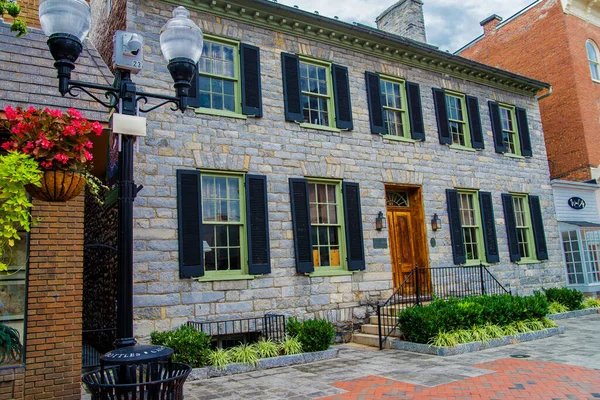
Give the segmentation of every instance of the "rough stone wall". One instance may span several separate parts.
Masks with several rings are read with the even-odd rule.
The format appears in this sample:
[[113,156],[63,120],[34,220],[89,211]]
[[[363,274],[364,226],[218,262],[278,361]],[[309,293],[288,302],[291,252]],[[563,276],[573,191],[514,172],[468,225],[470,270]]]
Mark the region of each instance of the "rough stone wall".
[[591,80],[585,47],[586,39],[592,39],[600,45],[600,28],[571,15],[565,15],[559,0],[548,0],[539,3],[515,19],[508,22],[462,51],[461,56],[550,83],[553,87],[552,95],[539,101],[544,128],[544,133],[552,178],[581,181],[591,179],[591,169],[600,166],[600,144],[597,139],[600,122],[598,118],[598,103],[600,99],[600,85]]
[[[144,337],[154,330],[172,329],[189,320],[224,319],[233,317],[262,316],[265,312],[274,311],[302,317],[322,316],[340,320],[363,317],[366,312],[365,302],[387,298],[391,294],[392,278],[389,249],[374,249],[373,238],[387,238],[388,230],[375,231],[376,213],[385,210],[385,183],[422,185],[426,222],[436,213],[443,219],[443,229],[434,233],[427,222],[427,239],[436,238],[437,246],[428,248],[430,266],[435,267],[453,265],[446,204],[445,189],[459,187],[492,191],[501,262],[489,268],[501,281],[519,293],[530,293],[541,286],[559,285],[564,280],[558,236],[539,111],[535,98],[516,95],[345,49],[215,16],[193,12],[191,16],[205,32],[260,46],[264,118],[239,119],[195,114],[191,109],[182,114],[164,108],[148,114],[148,133],[135,156],[135,181],[145,186],[135,200],[134,261],[135,336]],[[272,273],[250,280],[202,282],[178,279],[176,170],[181,168],[232,170],[267,175],[267,182]],[[360,188],[367,269],[349,276],[313,278],[296,274],[288,178],[304,176],[332,177],[360,183]],[[336,133],[303,128],[284,120],[280,53],[285,51],[323,59],[348,67],[355,130]],[[420,84],[426,134],[426,142],[407,143],[390,140],[370,133],[364,74],[365,70],[395,75]],[[550,260],[543,263],[520,265],[510,263],[500,194],[509,191],[525,192],[541,196]],[[432,95],[432,87],[443,87],[479,97],[486,150],[473,152],[452,149],[439,144]],[[140,33],[145,37],[145,67],[135,81],[146,90],[172,93],[170,76],[160,54],[158,31],[170,13],[171,7],[158,2],[128,2],[128,30]],[[534,158],[514,159],[495,153],[487,103],[490,99],[527,107]]]
[[426,34],[425,30],[423,10],[422,11],[423,2],[419,0],[401,0],[382,13],[376,20],[378,29],[394,34],[402,36],[421,42],[426,43]]
[[0,374],[0,399],[21,399],[28,400],[51,399],[76,400],[81,398],[82,304],[83,272],[83,225],[84,207],[83,195],[66,203],[51,203],[33,200],[32,219],[40,218],[39,223],[31,229],[28,274],[25,356],[25,367],[3,370]]

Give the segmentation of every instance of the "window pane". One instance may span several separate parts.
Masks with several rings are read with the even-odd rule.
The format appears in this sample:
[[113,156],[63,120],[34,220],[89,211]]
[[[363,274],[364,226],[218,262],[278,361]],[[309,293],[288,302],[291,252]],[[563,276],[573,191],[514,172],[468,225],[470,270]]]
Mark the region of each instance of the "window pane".
[[199,89],[202,91],[210,91],[211,79],[207,77],[203,76],[200,76],[199,79]]
[[234,83],[231,81],[223,81],[223,93],[227,95],[233,95],[234,93]]
[[324,203],[327,201],[326,194],[326,185],[320,184],[318,185],[317,186],[317,201],[320,203]]
[[227,184],[228,182],[228,198],[231,199],[238,199],[240,198],[239,191],[239,180],[236,178],[229,178]]
[[238,248],[231,248],[229,251],[229,266],[230,270],[241,270],[241,264],[240,249]]
[[597,62],[598,60],[598,58],[596,50],[591,42],[588,41],[586,44],[586,48],[588,57],[588,60]]
[[216,209],[215,202],[212,200],[202,200],[202,205],[203,221],[215,221],[216,219]]
[[239,200],[235,200],[233,201],[229,201],[229,208],[228,213],[229,221],[232,222],[238,222],[241,220],[240,209],[240,202]]
[[215,245],[218,247],[226,247],[228,244],[228,230],[226,225],[215,225],[214,228],[215,229],[216,241]]
[[228,270],[229,266],[228,248],[220,248],[218,249],[217,250],[217,270],[220,271],[224,271]]
[[200,96],[200,107],[207,108],[211,108],[210,95],[209,93],[201,93]]
[[223,102],[224,101],[223,105],[223,109],[229,111],[234,112],[235,110],[235,101],[233,96],[224,96]]
[[234,58],[234,52],[233,47],[229,46],[223,46],[223,59],[226,61],[233,62]]
[[240,230],[239,226],[230,226],[228,227],[229,239],[229,245],[232,246],[240,246]]
[[337,206],[335,205],[330,205],[329,208],[329,223],[333,224],[337,224],[338,223],[337,214]]

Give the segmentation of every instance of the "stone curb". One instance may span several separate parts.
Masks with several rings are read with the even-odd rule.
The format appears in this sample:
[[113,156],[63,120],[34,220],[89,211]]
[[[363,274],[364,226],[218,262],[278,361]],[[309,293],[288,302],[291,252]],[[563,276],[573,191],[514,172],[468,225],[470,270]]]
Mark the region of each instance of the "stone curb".
[[262,359],[259,360],[257,365],[237,364],[232,364],[228,365],[223,369],[219,369],[211,366],[199,368],[194,368],[186,380],[188,382],[216,377],[226,376],[255,371],[306,363],[328,359],[337,358],[340,349],[332,347],[327,350],[318,352],[304,353],[296,355],[287,355]]
[[587,309],[579,310],[564,312],[565,313],[549,314],[547,316],[548,318],[554,320],[558,320],[562,319],[579,317],[593,314],[600,313],[600,308],[589,308]]
[[564,327],[552,328],[510,336],[506,336],[498,339],[491,339],[488,343],[478,342],[474,342],[458,345],[454,347],[438,347],[425,344],[416,343],[403,341],[395,339],[391,339],[391,345],[393,349],[443,356],[447,356],[467,353],[500,346],[535,340],[557,335],[564,332]]

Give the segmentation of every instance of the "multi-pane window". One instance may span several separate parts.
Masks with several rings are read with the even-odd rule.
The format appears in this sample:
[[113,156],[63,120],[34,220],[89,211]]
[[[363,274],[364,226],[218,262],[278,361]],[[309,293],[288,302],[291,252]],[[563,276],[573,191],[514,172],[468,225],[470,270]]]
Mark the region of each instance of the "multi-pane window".
[[245,221],[243,188],[243,182],[241,176],[202,174],[202,215],[205,267],[206,272],[214,271],[238,273],[244,272],[245,265],[243,258],[245,243],[244,229]]
[[311,228],[313,251],[313,259],[315,267],[341,267],[343,262],[342,248],[342,239],[343,235],[342,224],[343,219],[340,188],[339,184],[322,182],[312,182],[308,181],[309,201],[311,221]]
[[452,140],[452,144],[462,146],[470,147],[471,145],[469,128],[465,100],[464,96],[446,93],[446,100],[448,117],[449,129]]
[[459,210],[466,256],[467,263],[483,260],[483,240],[477,192],[458,192]]
[[500,113],[500,117],[502,128],[502,133],[504,145],[506,146],[506,153],[520,155],[520,148],[518,135],[518,131],[516,127],[515,115],[514,108],[500,105],[499,109]]
[[568,283],[571,284],[584,284],[583,264],[577,231],[567,231],[562,233],[563,250],[565,258]]
[[202,55],[198,65],[199,75],[199,95],[200,107],[204,108],[234,112],[238,112],[236,97],[239,97],[238,92],[239,88],[238,55],[239,54],[238,45],[231,42],[221,42],[209,40],[204,40]]
[[521,259],[531,259],[535,258],[533,252],[533,236],[528,201],[527,196],[513,195],[513,203],[515,218],[517,232],[518,246]]
[[598,50],[596,45],[590,39],[586,43],[586,49],[592,80],[596,81],[600,81],[600,69],[599,64],[600,66],[598,55]]
[[408,120],[407,108],[405,94],[404,82],[400,81],[386,79],[382,77],[380,81],[380,86],[381,100],[384,111],[384,122],[386,131],[388,135],[400,137],[409,137]]
[[299,64],[300,70],[300,80],[302,96],[302,105],[304,122],[315,125],[332,126],[334,121],[332,99],[330,84],[329,80],[331,75],[329,65],[306,62],[301,60]]

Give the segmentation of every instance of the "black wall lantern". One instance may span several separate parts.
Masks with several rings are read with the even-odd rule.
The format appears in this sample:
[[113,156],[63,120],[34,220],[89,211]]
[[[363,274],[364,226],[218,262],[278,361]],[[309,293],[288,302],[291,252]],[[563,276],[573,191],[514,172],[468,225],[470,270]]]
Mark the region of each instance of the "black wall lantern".
[[441,220],[437,214],[438,213],[434,213],[434,215],[431,221],[431,225],[432,229],[434,232],[440,230],[442,226]]
[[[59,91],[63,96],[68,95],[75,97],[82,91],[107,108],[112,109],[125,120],[137,116],[138,111],[148,112],[167,104],[173,104],[173,110],[184,111],[187,107],[188,91],[203,49],[203,37],[201,29],[189,18],[189,12],[183,7],[174,8],[173,17],[160,30],[160,48],[168,64],[168,69],[173,79],[176,95],[171,96],[138,91],[130,76],[143,68],[143,39],[139,34],[120,31],[116,31],[113,64],[115,71],[115,80],[112,86],[71,80],[71,73],[83,48],[83,41],[89,32],[91,17],[90,8],[85,0],[40,0],[39,17],[41,26],[48,38],[47,44],[54,59],[59,81]],[[142,187],[135,185],[133,177],[134,136],[126,134],[121,136],[121,148],[118,161],[118,237],[117,336],[116,347],[134,346],[136,342],[133,336],[133,201]],[[149,98],[162,101],[145,109],[140,106],[146,104]],[[98,98],[87,89],[104,92],[104,99]]]
[[376,230],[380,231],[386,226],[385,223],[385,218],[382,211],[379,211],[379,212],[377,215],[375,223]]

